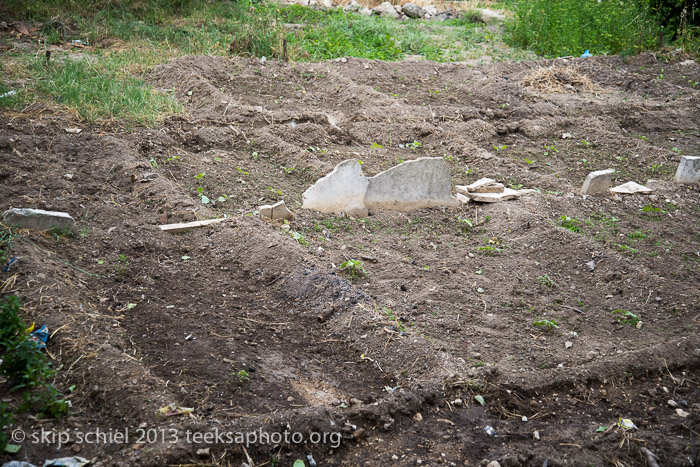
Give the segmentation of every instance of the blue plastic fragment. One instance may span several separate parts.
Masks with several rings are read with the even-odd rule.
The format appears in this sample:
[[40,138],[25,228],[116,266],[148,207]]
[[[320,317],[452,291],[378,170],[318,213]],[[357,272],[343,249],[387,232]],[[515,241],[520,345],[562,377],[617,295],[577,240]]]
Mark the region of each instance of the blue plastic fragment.
[[16,257],[11,258],[6,265],[2,270],[2,272],[9,272],[9,270],[12,264],[16,262],[18,258]]
[[30,334],[30,340],[34,341],[36,348],[42,349],[46,347],[46,342],[48,338],[49,333],[48,328],[44,325],[39,329],[35,331]]
[[586,49],[584,53],[580,56],[584,58],[592,57],[594,55],[590,54],[590,53],[588,49]]

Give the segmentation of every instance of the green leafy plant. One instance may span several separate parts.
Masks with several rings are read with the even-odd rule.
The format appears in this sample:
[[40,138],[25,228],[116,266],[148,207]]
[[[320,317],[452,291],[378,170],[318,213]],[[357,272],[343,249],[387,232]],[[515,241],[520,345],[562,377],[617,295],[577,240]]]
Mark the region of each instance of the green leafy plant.
[[[21,305],[19,299],[14,296],[0,297],[0,347],[3,356],[0,365],[0,373],[11,386],[11,391],[21,391],[24,403],[20,406],[20,410],[33,410],[43,416],[60,417],[68,412],[69,404],[62,395],[50,382],[54,374],[45,356],[34,341],[30,339],[24,323],[20,316]],[[8,411],[8,406],[2,402],[0,406],[0,421],[4,424],[15,417]],[[6,436],[0,436],[0,450],[5,448],[7,441]]]
[[300,244],[309,248],[310,244],[305,238],[302,234],[293,230],[289,230],[289,235]]
[[582,230],[580,226],[580,221],[574,218],[564,215],[562,215],[559,220],[559,226],[563,227],[575,233],[581,233]]
[[236,378],[238,382],[239,385],[242,385],[250,381],[250,375],[248,371],[244,370],[239,370],[233,373],[232,372],[232,377]]
[[626,310],[617,309],[619,310],[614,310],[609,313],[617,317],[617,323],[629,325],[635,327],[639,324],[639,317],[636,315]]
[[362,268],[362,263],[358,260],[349,259],[340,265],[340,269],[347,272],[352,278],[360,276],[364,276],[368,273]]
[[557,283],[551,278],[546,274],[537,277],[537,280],[543,285],[550,288],[559,287]]
[[545,319],[541,319],[541,320],[534,321],[534,325],[546,331],[550,331],[559,327],[558,323],[556,321],[552,320]]

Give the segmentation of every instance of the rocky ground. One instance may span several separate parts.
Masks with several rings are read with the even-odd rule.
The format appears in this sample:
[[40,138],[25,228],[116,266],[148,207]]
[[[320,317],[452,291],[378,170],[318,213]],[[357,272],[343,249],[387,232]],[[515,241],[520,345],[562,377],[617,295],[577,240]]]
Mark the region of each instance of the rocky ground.
[[[483,67],[415,61],[388,63],[351,58],[312,64],[196,56],[179,59],[155,69],[149,81],[160,89],[173,89],[188,111],[156,128],[125,130],[113,125],[92,126],[55,113],[0,116],[1,209],[28,207],[68,212],[76,218],[80,232],[71,238],[24,230],[11,251],[20,260],[2,275],[2,291],[22,297],[28,320],[50,327],[48,349],[57,371],[56,386],[70,393],[73,415],[57,421],[24,416],[9,431],[69,433],[68,443],[27,438],[18,454],[1,457],[41,464],[44,459],[79,455],[98,465],[291,465],[297,458],[323,465],[577,465],[648,465],[644,447],[657,456],[659,465],[697,465],[700,404],[697,370],[700,362],[700,202],[698,185],[679,185],[672,180],[681,155],[697,155],[700,142],[700,66],[684,57],[649,55],[491,64]],[[511,187],[536,189],[519,200],[405,212],[375,211],[361,220],[301,210],[301,194],[343,159],[360,158],[367,176],[423,156],[443,157],[457,186],[488,176]],[[615,168],[615,184],[634,180],[655,189],[653,195],[580,195],[580,188],[589,171]],[[295,214],[287,226],[259,218],[256,207],[283,199]],[[226,217],[223,223],[178,234],[159,231],[160,224]],[[304,439],[248,440],[212,436],[223,433],[250,435],[258,430],[279,435],[296,433]],[[81,442],[77,435],[98,430],[126,433],[128,438]],[[194,409],[192,413],[159,418],[155,413],[167,404]],[[549,66],[556,71],[540,86],[524,79]],[[349,259],[360,262],[354,274],[340,266]],[[564,80],[565,69],[591,81]],[[631,419],[637,429],[618,427],[619,419]]]

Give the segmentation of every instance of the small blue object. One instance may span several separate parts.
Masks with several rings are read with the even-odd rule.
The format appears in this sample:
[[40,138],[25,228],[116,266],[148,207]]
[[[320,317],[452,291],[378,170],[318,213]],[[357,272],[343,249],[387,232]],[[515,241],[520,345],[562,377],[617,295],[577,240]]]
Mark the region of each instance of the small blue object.
[[17,257],[14,257],[10,260],[9,260],[5,267],[2,270],[2,272],[9,272],[11,265],[17,261]]
[[46,343],[49,334],[48,329],[45,325],[39,329],[35,331],[30,334],[30,338],[35,344],[36,348],[41,349],[46,347]]
[[593,55],[589,53],[589,50],[585,50],[585,52],[580,56],[583,58],[593,57],[591,56]]

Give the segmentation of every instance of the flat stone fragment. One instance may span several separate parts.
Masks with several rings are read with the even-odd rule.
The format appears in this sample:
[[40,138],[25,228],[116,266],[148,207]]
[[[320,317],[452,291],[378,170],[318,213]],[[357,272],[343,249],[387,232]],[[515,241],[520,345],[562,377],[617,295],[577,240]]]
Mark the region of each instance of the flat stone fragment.
[[370,178],[364,200],[364,204],[367,209],[383,209],[403,211],[442,206],[459,206],[459,202],[451,195],[450,171],[442,157],[428,158],[424,157],[402,163]]
[[182,232],[188,230],[192,228],[197,228],[206,226],[218,223],[224,221],[229,220],[229,218],[219,218],[217,219],[213,219],[184,223],[168,224],[159,226],[160,230],[165,232],[176,233]]
[[606,193],[612,184],[612,177],[615,172],[614,169],[608,169],[599,171],[591,172],[587,177],[582,187],[582,194]]
[[62,212],[48,211],[37,209],[21,208],[14,208],[7,211],[3,214],[4,223],[13,226],[44,231],[54,228],[63,229],[67,229],[76,232],[74,219],[69,214]]
[[692,156],[682,156],[675,177],[676,182],[686,184],[691,184],[700,182],[700,157]]
[[455,186],[456,191],[461,193],[466,194],[473,192],[478,193],[500,193],[504,192],[504,185],[495,181],[495,180],[488,178],[483,178],[471,184],[466,186]]
[[615,187],[611,188],[609,192],[620,194],[631,194],[640,193],[645,194],[652,193],[654,190],[645,186],[644,186],[632,181],[631,181]]
[[289,219],[293,218],[293,214],[286,206],[284,199],[272,205],[267,205],[259,206],[258,209],[260,216],[266,218],[270,220],[282,220]]
[[507,188],[506,187],[502,193],[469,193],[469,198],[475,202],[479,202],[494,203],[514,199],[518,199],[523,193],[520,191]]
[[471,200],[469,197],[459,192],[455,194],[455,196],[458,201],[463,204],[468,204]]
[[320,179],[302,194],[303,201],[302,208],[315,210],[321,212],[339,214],[343,212],[350,216],[357,217],[366,217],[368,213],[364,203],[365,196],[370,179],[363,175],[361,166],[356,159],[350,159],[342,162],[336,166],[332,172]]

